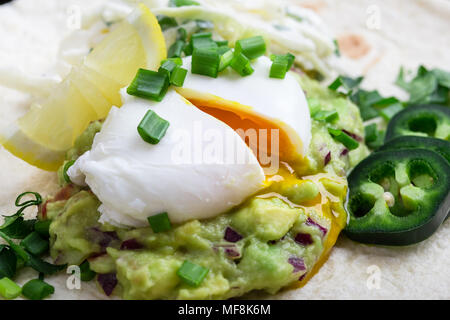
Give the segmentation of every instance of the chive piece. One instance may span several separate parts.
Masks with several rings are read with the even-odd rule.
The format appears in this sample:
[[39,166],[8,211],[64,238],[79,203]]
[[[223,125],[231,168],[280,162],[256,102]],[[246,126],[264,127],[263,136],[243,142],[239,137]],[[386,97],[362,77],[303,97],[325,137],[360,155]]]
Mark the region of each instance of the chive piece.
[[359,77],[354,79],[349,77],[341,76],[338,76],[328,87],[330,90],[337,91],[342,85],[346,91],[342,93],[349,95],[352,94],[353,90],[358,87],[363,80],[363,77]]
[[228,47],[229,43],[228,40],[222,40],[218,41],[215,41],[215,43],[216,43],[218,47],[224,47],[224,46]]
[[169,85],[169,76],[165,73],[160,73],[144,69],[139,69],[134,79],[130,85],[127,89],[127,93],[131,95],[143,98],[157,101],[161,101],[164,97],[167,92]]
[[174,7],[191,6],[198,6],[201,4],[197,2],[192,0],[170,0],[169,5],[170,7]]
[[271,78],[284,79],[288,70],[288,61],[284,60],[277,60],[273,62],[271,67],[269,77]]
[[29,252],[34,255],[38,256],[48,251],[49,247],[49,245],[48,241],[44,240],[37,232],[32,232],[24,239],[20,243],[22,247],[23,247]]
[[185,28],[180,27],[177,31],[177,35],[176,40],[180,40],[181,41],[186,42],[187,38],[187,32]]
[[399,112],[403,110],[403,107],[401,103],[395,103],[393,104],[388,106],[380,110],[380,114],[384,119],[388,121],[395,115]]
[[271,55],[270,58],[273,62],[282,61],[286,61],[287,63],[287,70],[288,72],[291,68],[295,60],[295,56],[293,54],[289,53],[282,55]]
[[170,58],[177,57],[181,57],[181,53],[182,53],[185,46],[185,42],[181,40],[176,40],[171,46],[168,51],[168,57]]
[[148,143],[155,145],[158,144],[165,135],[167,130],[169,126],[169,122],[164,119],[160,118],[153,110],[148,110],[144,117],[138,126],[137,130],[142,139]]
[[195,48],[193,52],[192,59],[191,72],[194,74],[198,74],[207,76],[217,78],[220,62],[220,57],[216,49],[208,48]]
[[214,48],[214,49],[218,48],[218,46],[215,41],[212,40],[212,34],[209,32],[203,32],[201,33],[197,33],[192,35],[191,40],[193,50],[197,49],[198,48]]
[[13,281],[7,277],[3,277],[5,278],[0,279],[0,295],[4,298],[10,300],[10,299],[14,299],[20,295],[22,290],[19,285],[18,285]]
[[157,19],[162,31],[178,26],[178,24],[175,18],[166,16],[164,15],[157,15]]
[[31,300],[40,300],[44,299],[54,293],[54,287],[47,283],[39,279],[33,279],[28,282],[23,286],[22,291],[23,296]]
[[158,233],[168,231],[172,228],[170,220],[168,216],[167,212],[165,212],[150,217],[149,216],[148,221],[154,233]]
[[218,47],[217,50],[220,56],[221,56],[229,51],[232,51],[231,48],[230,48],[227,46],[220,46],[222,47]]
[[356,140],[351,137],[341,130],[330,128],[328,128],[328,131],[333,138],[337,141],[340,142],[346,147],[350,150],[354,150],[354,149],[358,148],[359,144]]
[[163,61],[158,71],[159,72],[166,72],[170,78],[170,74],[178,67],[178,65],[174,60],[170,59],[167,59]]
[[370,142],[374,142],[377,138],[378,134],[377,125],[374,123],[369,125],[364,128],[365,132],[365,141],[366,143]]
[[85,281],[86,282],[90,281],[95,278],[96,274],[96,272],[95,272],[90,269],[90,265],[88,261],[86,260],[79,266],[80,268],[80,273],[81,271],[80,277],[81,281]]
[[224,70],[229,66],[230,66],[231,62],[233,59],[234,55],[232,50],[228,48],[226,52],[222,54],[221,53],[219,68],[219,72],[223,71]]
[[253,37],[239,40],[236,42],[235,49],[238,54],[241,53],[245,55],[248,59],[252,60],[257,58],[265,54],[266,50],[266,44],[263,37],[261,36],[257,36]]
[[235,52],[232,60],[230,64],[232,68],[242,76],[246,76],[251,74],[254,72],[253,68],[252,68],[249,60],[244,54]]
[[170,83],[178,87],[182,87],[184,83],[185,79],[187,75],[188,70],[185,69],[180,67],[177,67],[172,73],[170,79]]
[[328,111],[322,110],[320,110],[312,115],[313,119],[319,121],[324,121],[330,123],[335,121],[339,119],[339,115],[337,111],[335,110]]
[[34,229],[37,233],[43,237],[48,238],[50,237],[49,231],[50,225],[52,221],[50,220],[44,220],[40,221],[37,221],[34,225]]
[[198,287],[202,282],[208,273],[209,269],[193,263],[187,260],[186,260],[179,269],[178,268],[177,274],[183,281],[189,285],[194,287]]

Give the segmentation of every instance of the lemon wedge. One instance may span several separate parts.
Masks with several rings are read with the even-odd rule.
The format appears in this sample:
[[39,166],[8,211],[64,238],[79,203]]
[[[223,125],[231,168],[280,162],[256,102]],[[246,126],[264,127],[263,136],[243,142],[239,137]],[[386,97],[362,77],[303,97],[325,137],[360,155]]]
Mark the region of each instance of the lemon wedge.
[[75,140],[86,128],[91,121],[105,118],[112,105],[121,106],[120,89],[128,85],[132,80],[139,68],[157,70],[161,61],[166,58],[166,50],[165,41],[160,27],[156,18],[145,5],[139,4],[133,12],[123,21],[117,24],[107,36],[92,51],[84,60],[82,64],[74,67],[66,78],[56,87],[51,95],[43,100],[32,104],[28,112],[14,123],[5,128],[0,128],[0,143],[8,150],[16,156],[33,165],[48,171],[56,171],[64,160],[66,151],[72,146]]

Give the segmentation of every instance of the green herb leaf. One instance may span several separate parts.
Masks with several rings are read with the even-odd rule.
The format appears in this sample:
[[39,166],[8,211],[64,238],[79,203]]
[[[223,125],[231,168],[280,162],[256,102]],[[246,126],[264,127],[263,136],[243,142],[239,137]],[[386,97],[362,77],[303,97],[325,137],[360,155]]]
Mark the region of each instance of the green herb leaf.
[[349,95],[351,94],[353,90],[359,86],[363,79],[363,77],[353,78],[348,77],[344,76],[340,76],[336,78],[336,80],[331,83],[328,88],[336,92],[339,88],[343,87],[344,89],[342,93]]
[[3,245],[1,250],[0,253],[0,279],[4,277],[13,278],[16,272],[17,262],[17,258],[14,252],[6,246]]
[[439,84],[440,85],[448,89],[450,89],[450,72],[445,71],[440,69],[434,69],[430,71],[433,73],[437,80]]
[[6,234],[8,236],[13,239],[23,239],[33,231],[36,220],[26,220],[25,221],[23,217],[17,217],[13,222],[6,227],[5,228],[1,228],[2,232]]

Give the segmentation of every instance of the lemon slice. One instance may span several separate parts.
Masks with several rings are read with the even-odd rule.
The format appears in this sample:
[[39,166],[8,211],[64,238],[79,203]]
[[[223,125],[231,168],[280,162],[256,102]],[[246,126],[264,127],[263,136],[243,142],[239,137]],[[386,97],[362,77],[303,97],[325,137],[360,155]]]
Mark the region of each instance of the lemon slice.
[[29,111],[15,123],[5,128],[0,128],[0,143],[13,154],[31,164],[45,170],[54,171],[63,163],[66,151],[71,148],[75,140],[86,128],[91,121],[106,117],[112,105],[121,106],[120,89],[130,83],[140,67],[155,70],[159,67],[160,61],[166,58],[166,50],[165,41],[160,27],[156,18],[145,5],[140,4],[124,21],[120,22],[86,58],[81,65],[75,66],[63,82],[56,87],[51,95],[43,101],[33,103]]

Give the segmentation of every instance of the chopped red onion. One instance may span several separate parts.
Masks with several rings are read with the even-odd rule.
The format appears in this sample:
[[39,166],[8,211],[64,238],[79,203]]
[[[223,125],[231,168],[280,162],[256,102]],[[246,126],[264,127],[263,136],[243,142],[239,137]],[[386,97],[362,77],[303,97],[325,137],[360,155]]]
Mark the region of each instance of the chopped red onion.
[[294,241],[304,246],[307,246],[312,244],[313,242],[312,236],[310,234],[306,233],[298,233],[295,238]]
[[120,250],[135,250],[142,249],[144,246],[135,239],[133,238],[134,239],[130,239],[123,241],[120,247]]
[[344,129],[342,131],[354,139],[360,142],[364,141],[363,140],[363,138],[362,137],[358,135],[348,131]]
[[87,238],[91,241],[98,244],[104,249],[110,245],[113,241],[115,241],[119,240],[118,236],[117,236],[116,232],[112,231],[113,232],[103,232],[96,227],[92,227],[94,228],[89,228],[87,231]]
[[300,281],[301,281],[306,277],[307,273],[305,273],[297,280]]
[[288,261],[294,268],[293,273],[295,273],[306,270],[306,267],[302,258],[296,256],[293,256],[289,257]]
[[233,244],[214,244],[213,246],[213,250],[217,252],[220,249],[218,248],[222,248],[226,255],[231,259],[237,259],[241,257],[241,253],[237,245]]
[[97,280],[101,286],[104,292],[107,296],[110,296],[114,290],[118,283],[117,278],[115,273],[112,273],[108,274],[99,274],[97,278]]
[[349,153],[349,149],[345,148],[344,148],[340,154],[340,156],[345,156]]
[[229,242],[233,242],[233,243],[237,242],[243,238],[243,236],[241,235],[236,231],[230,227],[227,227],[225,231],[224,239]]
[[331,151],[329,151],[326,155],[324,159],[324,166],[326,166],[331,160]]
[[310,218],[308,216],[307,222],[306,220],[306,225],[313,226],[315,226],[319,228],[323,235],[324,236],[325,236],[328,230],[324,227],[319,224]]

